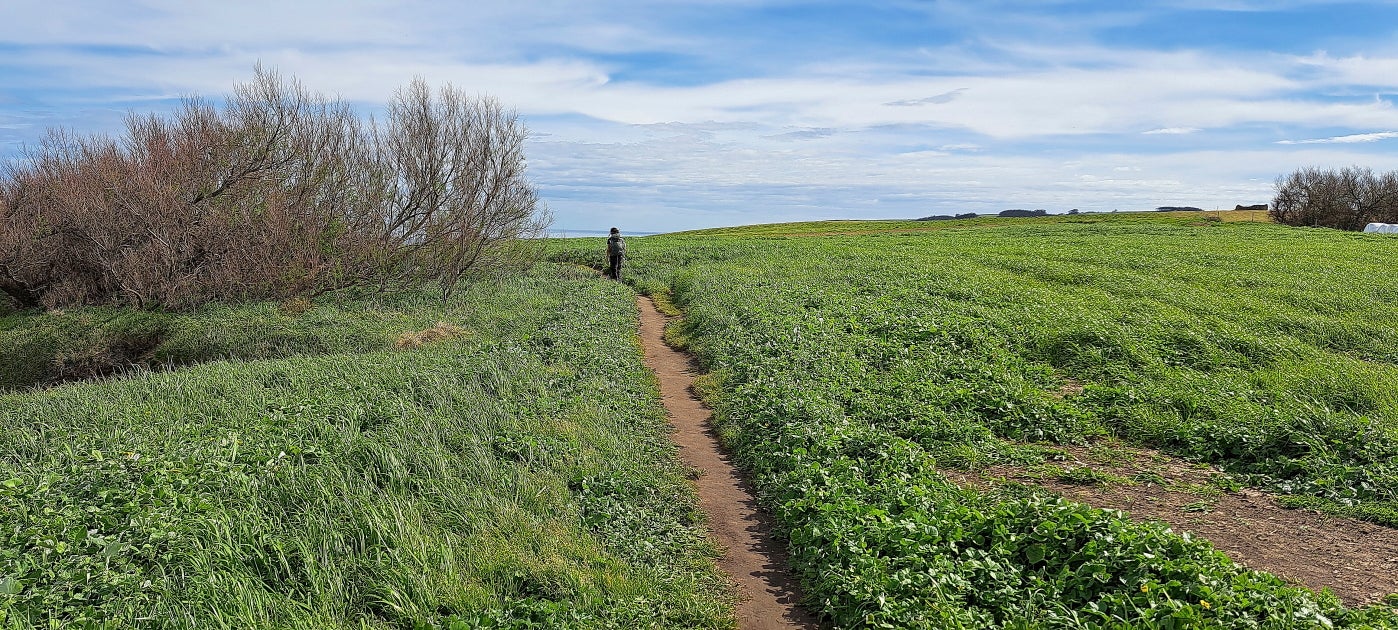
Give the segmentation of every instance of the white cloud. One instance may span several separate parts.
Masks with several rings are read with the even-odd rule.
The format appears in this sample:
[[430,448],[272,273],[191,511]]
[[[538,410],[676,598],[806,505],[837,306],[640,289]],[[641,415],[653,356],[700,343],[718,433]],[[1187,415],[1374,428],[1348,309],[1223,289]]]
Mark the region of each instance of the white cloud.
[[1277,144],[1289,145],[1306,144],[1342,144],[1367,143],[1394,138],[1398,138],[1398,131],[1382,132],[1346,135],[1323,138],[1296,140],[1286,140],[1278,141]]
[[1336,58],[1324,52],[1320,52],[1310,56],[1296,58],[1295,62],[1300,66],[1315,71],[1311,80],[1320,85],[1335,86],[1361,86],[1373,88],[1398,88],[1398,57],[1381,57],[1358,55]]
[[931,104],[943,104],[950,103],[968,89],[963,87],[936,95],[918,99],[907,99],[888,102],[884,105],[893,106],[919,106]]
[[812,140],[826,138],[836,134],[839,130],[828,128],[806,128],[775,134],[767,135],[763,137],[775,140],[789,141]]
[[[530,147],[531,170],[563,222],[661,209],[647,228],[735,223],[734,208],[769,208],[771,217],[905,216],[1024,207],[1103,209],[1187,205],[1210,207],[1265,201],[1273,177],[1302,165],[1394,162],[1363,144],[1398,136],[1398,120],[1398,113],[1379,92],[1398,87],[1398,58],[1378,52],[1349,56],[1162,50],[1094,43],[1096,28],[1133,24],[1173,3],[1212,7],[1204,1],[1177,0],[1074,17],[975,2],[897,3],[900,7],[928,12],[962,33],[918,48],[896,49],[884,42],[840,48],[802,41],[762,59],[748,59],[727,28],[682,29],[683,17],[769,0],[601,0],[589,2],[457,3],[374,0],[216,3],[210,0],[137,0],[97,3],[81,0],[8,0],[0,9],[0,41],[6,42],[0,144],[26,143],[33,127],[119,122],[121,107],[164,106],[156,101],[192,93],[224,95],[260,61],[319,90],[376,108],[412,76],[495,95],[520,111],[536,133]],[[709,68],[676,79],[636,71],[626,59],[654,56]],[[1169,155],[1135,153],[1164,145],[1180,151]],[[1237,1],[1234,8],[1266,8],[1260,0]],[[40,105],[12,95],[38,95]]]
[[[279,12],[266,0],[251,5],[152,0],[136,11],[99,7],[80,12],[77,0],[24,1],[1,12],[38,21],[37,28],[20,28],[25,20],[0,20],[0,38],[15,42],[74,42],[146,47],[154,53],[133,59],[86,49],[41,47],[13,52],[8,63],[44,70],[29,78],[11,80],[44,89],[65,86],[114,87],[164,96],[225,93],[259,61],[299,77],[310,87],[376,105],[414,75],[496,95],[528,115],[569,113],[625,123],[757,122],[781,127],[850,130],[890,124],[916,124],[963,130],[993,138],[1129,133],[1174,134],[1245,124],[1334,125],[1356,127],[1398,127],[1398,114],[1383,100],[1315,101],[1305,95],[1317,85],[1336,85],[1328,70],[1338,69],[1353,76],[1398,81],[1398,60],[1282,56],[1224,57],[1197,52],[1160,52],[1114,49],[1088,44],[1047,45],[1018,42],[979,42],[978,65],[959,65],[956,58],[820,59],[782,73],[677,86],[616,79],[607,62],[559,50],[551,55],[526,54],[530,41],[600,50],[683,50],[700,36],[669,31],[642,33],[653,11],[615,3],[572,4],[559,14],[508,5],[477,7],[360,2],[345,6],[300,2]],[[621,5],[641,15],[632,23],[615,19]]]
[[[775,151],[760,137],[743,128],[702,125],[706,134],[629,134],[627,125],[610,124],[616,136],[631,139],[614,143],[535,142],[530,148],[539,179],[557,187],[546,191],[566,200],[553,202],[554,210],[572,223],[561,227],[586,228],[595,216],[630,225],[635,229],[681,229],[739,223],[821,217],[892,218],[967,212],[991,213],[1014,207],[1064,210],[1147,210],[1164,205],[1226,208],[1270,201],[1275,177],[1303,165],[1370,165],[1377,170],[1398,169],[1398,156],[1357,153],[1345,146],[1278,147],[1238,150],[1187,150],[1166,154],[1137,154],[1074,148],[1039,155],[990,147],[976,153],[951,153],[941,150],[891,151],[886,148],[904,133],[896,129],[830,137],[821,144],[790,143]],[[733,212],[752,212],[747,220]]]
[[211,0],[6,0],[0,4],[0,41],[14,45],[127,47],[171,54],[242,53],[291,48],[320,53],[351,49],[445,54],[488,64],[534,58],[542,48],[604,54],[664,51],[687,54],[704,50],[721,50],[722,34],[687,32],[670,25],[685,10],[699,14],[717,8],[763,4],[752,0],[670,0],[662,4],[638,0],[532,0],[528,2],[439,2],[416,0],[240,0],[234,3]]

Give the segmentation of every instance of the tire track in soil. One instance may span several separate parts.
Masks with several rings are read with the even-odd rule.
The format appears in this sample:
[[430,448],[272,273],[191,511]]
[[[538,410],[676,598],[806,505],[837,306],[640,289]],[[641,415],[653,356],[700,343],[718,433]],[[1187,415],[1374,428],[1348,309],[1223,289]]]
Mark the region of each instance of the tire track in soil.
[[697,374],[692,358],[664,344],[663,333],[669,318],[656,309],[651,298],[641,297],[636,300],[641,316],[640,333],[646,365],[657,375],[663,401],[674,429],[672,439],[679,447],[680,457],[685,464],[702,472],[696,482],[700,508],[707,515],[712,535],[723,551],[719,566],[737,586],[737,609],[738,629],[747,630],[797,628],[814,630],[819,627],[811,616],[796,605],[799,598],[797,582],[787,568],[787,556],[780,543],[773,538],[770,517],[759,509],[749,486],[719,447],[718,440],[710,424],[710,413],[690,390]]

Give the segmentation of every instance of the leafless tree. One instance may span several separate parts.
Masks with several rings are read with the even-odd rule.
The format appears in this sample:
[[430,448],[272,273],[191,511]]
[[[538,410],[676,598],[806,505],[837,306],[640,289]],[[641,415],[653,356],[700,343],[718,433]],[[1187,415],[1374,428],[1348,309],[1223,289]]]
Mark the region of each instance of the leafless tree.
[[528,134],[515,113],[507,111],[493,97],[471,97],[448,85],[435,95],[420,78],[399,91],[389,105],[385,124],[374,128],[376,155],[380,161],[379,172],[395,173],[384,195],[386,249],[408,252],[405,262],[410,275],[425,274],[438,282],[448,296],[467,274],[492,272],[529,258],[516,255],[526,239],[540,235],[548,225],[548,215],[525,173],[524,142]]
[[531,263],[529,239],[547,227],[548,213],[524,173],[524,126],[490,97],[469,98],[449,86],[434,96],[425,83],[416,79],[393,98],[384,124],[363,123],[346,103],[325,98],[259,67],[252,82],[238,86],[222,111],[202,99],[189,98],[173,116],[129,115],[121,140],[55,132],[22,160],[10,161],[0,178],[0,293],[21,306],[112,303],[179,308],[206,301],[311,295],[362,283],[386,287],[434,281],[448,294],[468,276]]
[[1398,172],[1375,174],[1370,168],[1350,167],[1338,170],[1313,168],[1303,168],[1278,179],[1275,186],[1276,192],[1270,211],[1271,218],[1279,223],[1298,226],[1327,227],[1348,230],[1361,230],[1370,222],[1398,222]]

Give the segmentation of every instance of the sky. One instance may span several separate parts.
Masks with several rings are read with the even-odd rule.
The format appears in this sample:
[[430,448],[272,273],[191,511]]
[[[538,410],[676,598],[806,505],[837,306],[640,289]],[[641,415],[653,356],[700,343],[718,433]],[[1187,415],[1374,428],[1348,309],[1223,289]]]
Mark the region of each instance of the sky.
[[1276,178],[1301,167],[1398,169],[1398,2],[1336,2],[1321,0],[878,0],[839,2],[756,0],[534,0],[453,2],[352,0],[0,0],[0,159],[18,159],[51,128],[116,135],[127,112],[172,112],[184,96],[222,97],[262,65],[373,115],[413,77],[495,97],[518,112],[530,131],[527,169],[560,229],[650,232],[797,220],[902,218],[1011,209],[1124,211],[1183,205],[1212,209],[1269,202]]

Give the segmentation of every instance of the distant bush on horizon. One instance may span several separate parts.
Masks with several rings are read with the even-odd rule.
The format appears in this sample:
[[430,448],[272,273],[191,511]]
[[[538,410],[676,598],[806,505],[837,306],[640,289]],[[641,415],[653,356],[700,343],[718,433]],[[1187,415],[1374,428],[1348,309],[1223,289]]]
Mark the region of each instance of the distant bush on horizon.
[[1004,217],[1018,217],[1022,218],[1027,217],[1032,217],[1045,216],[1048,214],[1046,210],[1042,209],[1031,210],[1017,209],[1009,209],[1000,212],[997,216]]
[[916,219],[916,221],[933,221],[948,220],[973,219],[981,216],[976,213],[971,212],[952,215],[933,215]]

